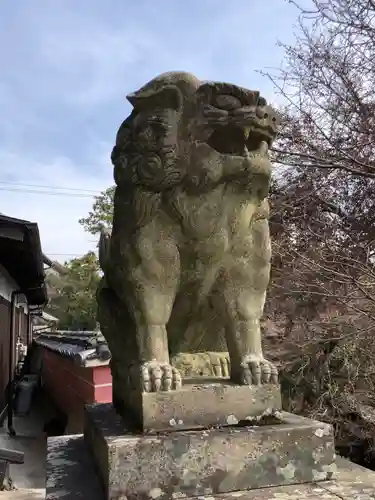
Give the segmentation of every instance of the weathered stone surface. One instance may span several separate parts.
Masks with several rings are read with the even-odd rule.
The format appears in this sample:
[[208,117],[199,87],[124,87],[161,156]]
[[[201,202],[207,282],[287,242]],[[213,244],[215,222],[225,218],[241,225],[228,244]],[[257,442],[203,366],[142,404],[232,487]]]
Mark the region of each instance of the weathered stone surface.
[[[94,466],[82,436],[63,436],[56,438],[52,438],[48,440],[46,500],[106,500],[95,472]],[[375,498],[375,476],[374,472],[351,463],[337,456],[337,465],[336,480],[316,483],[274,487],[248,491],[240,491],[212,496],[202,496],[198,500],[318,500],[370,500]],[[345,488],[351,488],[350,496],[342,493],[336,494],[331,489],[340,487]],[[121,500],[120,496],[110,500]],[[178,498],[175,494],[174,499]]]
[[205,430],[183,431],[145,435],[127,433],[119,417],[113,409],[111,418],[107,411],[102,414],[99,406],[87,407],[87,419],[85,438],[90,448],[109,498],[119,498],[123,495],[130,499],[156,498],[165,499],[186,496],[209,495],[263,487],[301,483],[331,479],[335,469],[332,429],[329,425],[284,413],[280,414],[280,424],[248,427],[235,426]]
[[335,481],[328,481],[324,483],[324,488],[331,493],[343,500],[375,500],[375,472],[360,466],[340,457],[337,457],[337,464],[338,468]]
[[[247,491],[241,491],[224,494],[219,496],[211,497],[211,500],[322,500],[338,500],[338,497],[332,494],[323,488],[314,483],[312,484],[304,484],[279,487],[263,488],[257,490]],[[210,497],[205,496],[200,498],[200,500],[209,500]]]
[[[271,384],[244,386],[233,384],[227,379],[201,377],[197,379],[185,379],[182,387],[179,391],[145,392],[141,393],[134,391],[129,394],[127,402],[128,411],[132,413],[137,424],[143,430],[151,431],[158,430],[170,430],[205,427],[218,425],[222,426],[235,424],[239,421],[272,414],[276,411],[281,410],[281,395],[280,386]],[[112,409],[112,404],[107,406]]]
[[[129,117],[120,125],[112,155],[116,187],[112,234],[102,233],[99,256],[104,276],[98,291],[98,319],[112,353],[113,402],[120,411],[130,388],[148,392],[180,389],[181,375],[170,363],[170,356],[184,350],[204,348],[199,336],[211,338],[225,337],[229,354],[232,380],[238,384],[249,385],[278,383],[278,373],[274,364],[263,357],[260,325],[269,278],[271,251],[268,222],[269,210],[267,199],[272,167],[267,150],[276,136],[278,121],[276,114],[259,92],[220,82],[202,82],[189,73],[171,72],[157,77],[127,97],[134,109]],[[224,351],[223,342],[217,344]]]
[[373,483],[372,485],[354,481],[352,482],[344,481],[340,483],[336,482],[328,482],[325,486],[326,490],[335,495],[334,499],[335,498],[339,498],[342,500],[375,500],[375,489]]

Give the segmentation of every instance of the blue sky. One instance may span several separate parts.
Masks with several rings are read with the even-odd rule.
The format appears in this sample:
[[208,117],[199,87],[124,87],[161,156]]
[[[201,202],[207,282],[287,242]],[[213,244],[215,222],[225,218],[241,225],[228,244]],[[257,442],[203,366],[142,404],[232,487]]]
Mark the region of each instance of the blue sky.
[[[221,80],[260,90],[271,101],[277,101],[272,85],[255,71],[281,65],[284,53],[276,41],[292,42],[298,11],[286,0],[162,0],[155,2],[148,0],[113,0],[106,2],[99,0],[37,0],[2,0],[0,10],[0,189],[0,212],[38,222],[44,251],[59,260],[70,258],[95,247],[95,237],[85,234],[77,220],[87,213],[92,203],[91,195],[104,189],[113,183],[109,156],[118,126],[131,110],[124,97],[159,73],[172,70],[190,71],[203,80]],[[48,189],[24,185],[65,187],[70,196],[45,195],[39,191],[52,192]]]

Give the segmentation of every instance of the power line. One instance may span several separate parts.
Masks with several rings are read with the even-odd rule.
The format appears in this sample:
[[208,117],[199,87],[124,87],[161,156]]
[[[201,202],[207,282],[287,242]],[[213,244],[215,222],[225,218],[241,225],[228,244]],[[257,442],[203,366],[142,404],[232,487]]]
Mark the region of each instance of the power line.
[[46,252],[44,253],[48,256],[81,256],[85,255],[85,254],[81,252],[77,253],[52,253]]
[[80,193],[72,193],[54,192],[50,191],[50,192],[39,190],[26,189],[10,188],[4,188],[0,186],[0,191],[13,192],[25,193],[30,194],[34,194],[52,196],[70,197],[81,198],[92,198],[96,195],[94,194]]
[[[96,195],[100,194],[100,191],[89,190],[74,188],[69,188],[58,186],[45,185],[31,184],[26,184],[7,181],[0,181],[0,191],[18,192],[31,194],[46,195],[61,196],[72,197],[91,198]],[[81,252],[73,253],[52,253],[46,252],[47,255],[54,257],[75,257],[85,255]],[[27,187],[49,189],[55,189],[69,191],[76,191],[71,193],[44,191],[38,189],[23,189],[23,187]],[[3,187],[4,183],[6,185],[14,185],[14,188],[9,187]],[[93,243],[97,243],[95,240],[89,240]],[[87,194],[92,193],[94,194]]]
[[83,257],[87,255],[87,253],[91,252],[95,253],[94,250],[88,250],[90,251],[75,253],[54,253],[44,252],[45,254],[46,255],[51,258],[58,257],[78,258]]
[[91,193],[95,193],[97,194],[101,192],[97,190],[90,190],[78,188],[72,188],[60,186],[45,185],[33,184],[27,184],[15,182],[7,181],[0,181],[0,184],[17,186],[22,187],[42,188],[47,189],[53,189],[69,191],[75,191]]

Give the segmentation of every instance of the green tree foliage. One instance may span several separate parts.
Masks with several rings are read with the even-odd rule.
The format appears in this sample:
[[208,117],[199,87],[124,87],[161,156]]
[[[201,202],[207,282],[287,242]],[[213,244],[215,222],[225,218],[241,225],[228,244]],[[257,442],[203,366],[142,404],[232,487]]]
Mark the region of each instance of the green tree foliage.
[[112,186],[103,191],[99,196],[96,196],[93,206],[87,217],[82,218],[78,221],[84,228],[88,232],[94,235],[98,234],[101,228],[111,228],[112,224],[113,210],[113,203],[115,186]]
[[93,330],[96,325],[96,291],[100,278],[98,261],[94,252],[89,252],[85,255],[66,262],[60,275],[54,272],[47,273],[47,282],[50,293],[50,302],[48,308],[48,312],[56,316],[59,320],[58,328],[65,330]]

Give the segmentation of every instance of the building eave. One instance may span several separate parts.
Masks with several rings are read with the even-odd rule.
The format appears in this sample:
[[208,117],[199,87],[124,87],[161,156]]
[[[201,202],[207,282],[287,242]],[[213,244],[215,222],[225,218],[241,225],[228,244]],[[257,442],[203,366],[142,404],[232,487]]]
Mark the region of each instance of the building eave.
[[19,291],[23,293],[26,297],[29,305],[36,305],[41,306],[47,303],[48,299],[44,275],[43,259],[38,224],[27,221],[10,217],[0,214],[0,262],[19,287]]

